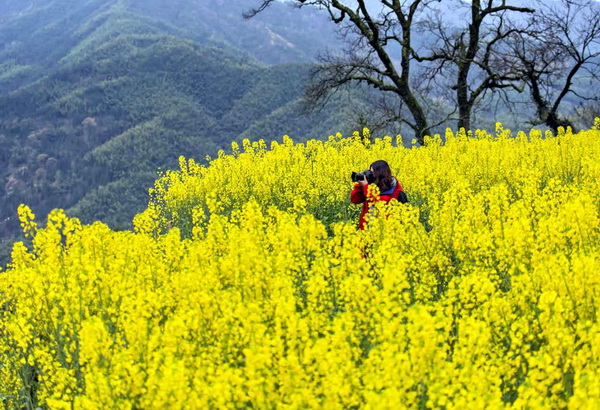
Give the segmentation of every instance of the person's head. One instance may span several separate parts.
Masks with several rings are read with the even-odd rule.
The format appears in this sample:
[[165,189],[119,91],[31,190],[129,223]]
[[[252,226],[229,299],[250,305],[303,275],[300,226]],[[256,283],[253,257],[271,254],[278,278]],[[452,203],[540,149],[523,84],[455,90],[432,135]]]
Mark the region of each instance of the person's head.
[[380,191],[383,192],[388,190],[392,188],[393,183],[393,179],[390,168],[387,162],[383,160],[378,160],[371,164],[370,169],[373,172],[375,184],[379,187]]

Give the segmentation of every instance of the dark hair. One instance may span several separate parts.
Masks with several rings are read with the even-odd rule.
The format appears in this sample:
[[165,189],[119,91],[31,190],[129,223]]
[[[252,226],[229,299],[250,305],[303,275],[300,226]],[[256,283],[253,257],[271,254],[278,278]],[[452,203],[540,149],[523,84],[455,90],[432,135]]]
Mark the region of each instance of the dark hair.
[[392,188],[393,183],[393,179],[390,168],[387,162],[383,160],[378,160],[371,164],[370,168],[372,169],[374,176],[374,182],[379,188],[381,192],[387,191]]

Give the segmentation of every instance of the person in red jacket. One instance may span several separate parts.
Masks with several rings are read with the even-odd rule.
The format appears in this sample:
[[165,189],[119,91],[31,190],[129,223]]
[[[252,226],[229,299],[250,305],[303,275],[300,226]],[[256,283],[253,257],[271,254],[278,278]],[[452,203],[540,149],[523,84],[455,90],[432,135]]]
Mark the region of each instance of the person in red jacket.
[[350,195],[351,202],[357,204],[362,204],[362,209],[358,226],[358,229],[365,230],[366,216],[372,204],[377,201],[383,201],[388,202],[393,198],[405,203],[403,192],[403,188],[396,178],[392,176],[390,167],[386,161],[382,160],[378,160],[371,164],[370,169],[373,174],[373,184],[377,185],[380,193],[377,197],[373,195],[372,190],[366,176],[355,185]]

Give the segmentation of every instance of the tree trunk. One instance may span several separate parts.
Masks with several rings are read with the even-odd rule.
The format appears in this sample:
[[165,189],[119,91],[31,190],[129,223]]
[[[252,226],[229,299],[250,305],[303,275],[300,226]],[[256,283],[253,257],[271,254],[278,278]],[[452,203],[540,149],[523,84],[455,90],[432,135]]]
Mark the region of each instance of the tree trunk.
[[401,78],[394,81],[399,91],[399,95],[406,105],[414,119],[415,137],[420,145],[425,145],[425,137],[430,131],[426,116],[421,105],[413,93],[410,85],[410,68],[412,44],[411,36],[412,20],[412,15],[401,23],[403,43],[401,64],[402,70]]
[[531,93],[531,97],[536,107],[536,112],[539,120],[544,122],[544,124],[551,128],[555,134],[558,132],[558,128],[562,126],[566,129],[569,125],[575,132],[575,128],[569,120],[564,118],[560,118],[555,109],[551,108],[547,100],[542,96],[537,78],[532,70],[530,70],[527,77],[529,81],[529,85]]
[[464,128],[467,134],[470,129],[470,125],[471,107],[469,103],[461,98],[459,92],[458,104],[459,108],[458,130]]
[[473,102],[469,95],[469,74],[471,66],[479,49],[480,31],[480,27],[482,23],[481,7],[480,0],[473,0],[471,3],[471,21],[468,32],[468,44],[464,44],[461,38],[461,60],[458,65],[458,73],[456,86],[457,88],[457,100],[459,111],[458,129],[464,128],[467,133],[470,128],[470,118]]
[[414,125],[415,137],[420,145],[425,145],[425,137],[429,132],[429,127],[427,119],[422,107],[414,96],[410,91],[405,89],[401,96],[406,105],[414,119]]
[[575,128],[571,122],[567,119],[559,117],[556,112],[551,112],[546,116],[545,124],[552,129],[555,134],[559,133],[558,132],[558,128],[561,127],[565,128],[570,127],[575,131]]
[[417,142],[421,145],[425,145],[425,136],[429,134],[429,128],[427,122],[425,118],[419,119],[415,117],[416,121],[415,120],[417,128],[416,135]]

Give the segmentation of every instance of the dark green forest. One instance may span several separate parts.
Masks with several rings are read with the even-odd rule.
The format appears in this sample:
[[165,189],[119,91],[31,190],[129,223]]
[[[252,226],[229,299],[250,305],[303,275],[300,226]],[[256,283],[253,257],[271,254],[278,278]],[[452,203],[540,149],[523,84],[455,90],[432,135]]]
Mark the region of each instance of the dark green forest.
[[[0,1],[0,160],[4,170],[0,177],[0,235],[2,239],[2,262],[6,263],[10,245],[20,232],[15,210],[21,202],[30,205],[41,221],[52,208],[61,208],[88,223],[99,219],[116,229],[128,229],[133,216],[145,207],[147,200],[147,191],[161,170],[176,168],[179,155],[193,157],[200,161],[222,149],[228,150],[232,141],[244,138],[281,138],[285,133],[298,140],[326,136],[334,130],[350,132],[354,127],[354,111],[361,103],[358,98],[343,94],[323,111],[308,116],[300,115],[299,105],[309,68],[308,64],[294,61],[305,59],[320,42],[306,40],[312,34],[316,39],[320,27],[308,31],[286,26],[281,35],[287,35],[284,45],[261,38],[260,21],[243,22],[240,17],[241,1],[219,2],[219,23],[224,29],[220,37],[215,27],[216,12],[205,2],[175,1],[167,10],[160,1],[86,1],[57,0],[30,2],[30,9],[22,10],[23,2]],[[311,44],[309,48],[293,46],[294,42]],[[234,32],[236,23],[243,28]]]

